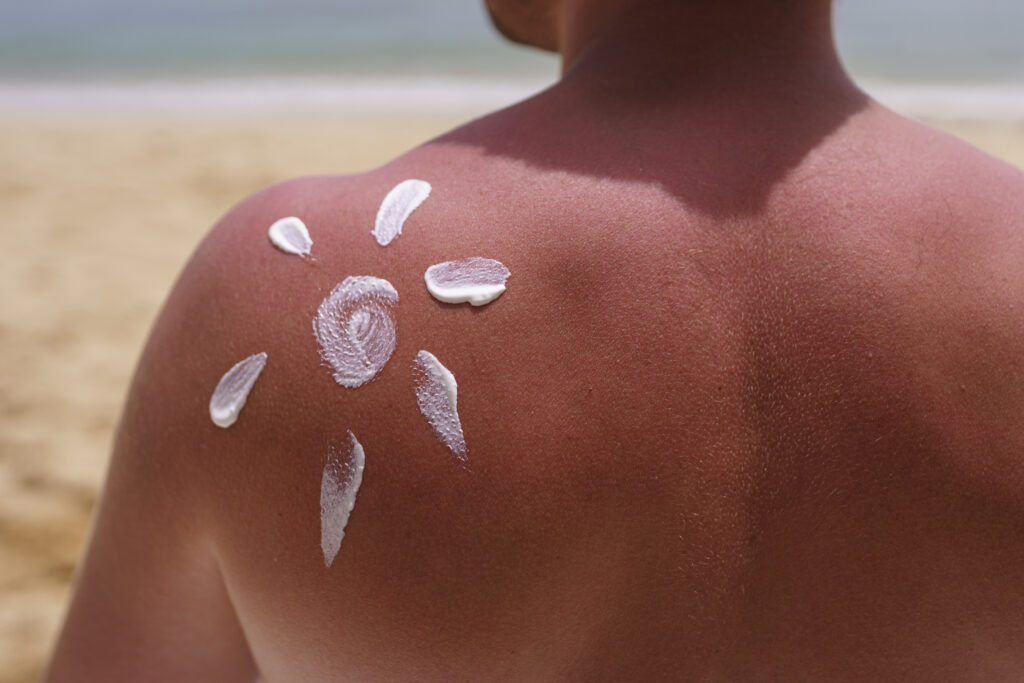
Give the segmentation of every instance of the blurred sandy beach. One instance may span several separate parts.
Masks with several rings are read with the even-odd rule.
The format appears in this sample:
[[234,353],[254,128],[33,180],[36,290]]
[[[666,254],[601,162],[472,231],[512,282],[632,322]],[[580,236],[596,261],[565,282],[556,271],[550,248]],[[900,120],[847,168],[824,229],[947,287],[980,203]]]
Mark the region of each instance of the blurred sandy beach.
[[[90,515],[104,471],[109,443],[133,365],[158,307],[198,239],[232,204],[263,186],[296,175],[357,172],[375,166],[466,119],[462,114],[392,115],[347,114],[333,117],[268,115],[219,117],[94,115],[81,118],[0,113],[0,202],[4,216],[4,247],[0,252],[0,587],[0,681],[30,681],[37,677],[63,611],[75,562],[85,542]],[[959,123],[939,126],[1024,169],[1024,123]]]

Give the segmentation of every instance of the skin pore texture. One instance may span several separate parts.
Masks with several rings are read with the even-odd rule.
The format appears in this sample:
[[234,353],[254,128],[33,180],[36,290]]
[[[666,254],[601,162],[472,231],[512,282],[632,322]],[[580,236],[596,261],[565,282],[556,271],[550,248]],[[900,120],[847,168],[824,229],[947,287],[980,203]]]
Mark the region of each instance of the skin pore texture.
[[[152,331],[124,410],[103,499],[47,680],[65,681],[312,681],[1020,680],[1024,667],[1024,181],[1021,172],[870,101],[848,81],[832,49],[828,2],[811,0],[567,2],[549,4],[556,23],[515,29],[556,36],[566,64],[560,84],[523,103],[466,125],[362,176],[306,178],[275,185],[234,207],[197,248]],[[309,327],[337,286],[353,276],[377,277],[394,288],[392,361],[355,389],[340,386]],[[454,306],[434,299],[423,285],[426,268],[470,254],[500,260],[514,275],[515,287],[485,306]],[[455,459],[418,410],[412,364],[426,348],[459,379],[458,413],[472,467]],[[338,554],[325,566],[320,505],[326,453],[346,454],[352,430],[368,461]],[[211,424],[207,403],[218,376],[257,349],[271,358],[230,430]],[[384,197],[408,178],[429,181],[431,197],[405,218],[401,237],[383,248],[371,233]],[[316,238],[316,262],[284,254],[267,241],[267,226],[295,214]],[[369,330],[367,317],[334,320],[329,338]]]

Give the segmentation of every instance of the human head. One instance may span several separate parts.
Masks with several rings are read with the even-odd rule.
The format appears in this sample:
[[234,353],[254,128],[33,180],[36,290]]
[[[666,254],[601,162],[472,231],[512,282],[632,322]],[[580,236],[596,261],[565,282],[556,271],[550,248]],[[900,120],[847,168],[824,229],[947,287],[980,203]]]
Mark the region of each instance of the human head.
[[559,48],[557,21],[558,0],[484,0],[493,24],[502,35],[511,41],[539,48],[545,50],[557,52]]

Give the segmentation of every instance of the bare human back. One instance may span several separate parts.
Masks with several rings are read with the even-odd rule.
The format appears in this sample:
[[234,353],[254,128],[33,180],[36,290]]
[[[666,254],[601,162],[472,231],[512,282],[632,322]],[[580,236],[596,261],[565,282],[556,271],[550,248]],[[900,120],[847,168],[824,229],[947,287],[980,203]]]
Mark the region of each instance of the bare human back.
[[[441,137],[366,175],[301,179],[270,187],[233,209],[199,246],[156,323],[128,397],[101,506],[48,680],[750,680],[1013,680],[1024,671],[1024,327],[1024,174],[873,103],[846,78],[833,49],[827,0],[787,0],[776,3],[567,2],[491,3],[496,23],[510,37],[562,52],[566,75],[549,91]],[[476,271],[456,265],[471,257],[499,262]],[[454,262],[435,272],[434,295],[423,280],[429,267]]]

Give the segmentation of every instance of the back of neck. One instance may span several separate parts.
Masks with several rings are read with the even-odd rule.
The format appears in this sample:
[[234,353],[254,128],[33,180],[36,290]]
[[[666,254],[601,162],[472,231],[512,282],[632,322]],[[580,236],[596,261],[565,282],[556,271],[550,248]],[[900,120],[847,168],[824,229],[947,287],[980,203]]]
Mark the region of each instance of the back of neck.
[[852,87],[836,53],[832,31],[831,0],[565,0],[559,23],[564,82],[597,86],[610,93],[639,95],[646,89],[666,94],[692,94],[698,92],[751,92],[808,86],[819,88],[826,85]]

